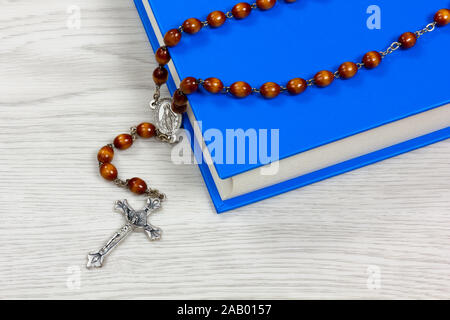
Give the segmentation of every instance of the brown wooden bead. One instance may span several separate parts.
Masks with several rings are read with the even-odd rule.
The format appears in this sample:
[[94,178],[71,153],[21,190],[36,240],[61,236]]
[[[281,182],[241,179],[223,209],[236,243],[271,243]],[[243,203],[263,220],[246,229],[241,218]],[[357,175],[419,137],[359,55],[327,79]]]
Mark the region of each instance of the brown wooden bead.
[[190,18],[185,21],[182,26],[184,31],[189,34],[193,34],[197,33],[202,29],[203,25],[201,21],[199,19],[195,18]]
[[167,82],[168,78],[168,72],[166,68],[162,67],[159,67],[155,69],[153,73],[153,79],[156,85],[161,85]]
[[147,185],[145,181],[139,178],[136,177],[129,180],[128,181],[128,188],[129,188],[131,192],[138,194],[142,194],[146,192],[147,190]]
[[173,103],[172,104],[172,111],[179,114],[184,114],[182,113],[186,112],[187,108],[187,104],[183,105],[177,105]]
[[242,2],[237,4],[233,7],[232,12],[233,16],[237,19],[243,19],[249,16],[252,10],[252,9],[251,5],[245,2]]
[[164,41],[165,45],[169,47],[173,47],[177,45],[180,41],[182,36],[181,32],[177,29],[171,29],[166,33],[164,37]]
[[315,84],[320,87],[325,87],[330,85],[334,80],[334,75],[332,72],[324,70],[319,72],[315,75],[314,80]]
[[239,81],[234,83],[230,86],[230,90],[231,94],[235,96],[235,97],[242,98],[249,96],[252,92],[252,88],[248,83],[241,81]]
[[367,53],[364,56],[362,61],[364,65],[367,69],[371,69],[375,68],[381,63],[382,59],[381,55],[379,52],[375,51],[371,51]]
[[222,92],[224,86],[221,80],[216,78],[209,78],[205,80],[204,79],[203,87],[209,92],[214,94]]
[[114,151],[112,147],[108,146],[103,146],[99,151],[97,155],[97,158],[100,163],[109,163],[113,160],[114,156]]
[[198,89],[198,83],[196,78],[192,77],[187,77],[181,82],[180,86],[180,90],[185,94],[191,94],[197,91]]
[[207,20],[209,26],[216,28],[221,26],[225,23],[227,18],[224,12],[220,11],[213,11],[208,15]]
[[435,14],[434,19],[434,20],[438,26],[444,26],[450,23],[450,10],[445,8],[440,10]]
[[118,175],[118,173],[116,167],[110,163],[103,163],[100,167],[99,171],[100,171],[101,176],[105,179],[109,181],[112,181],[116,179]]
[[276,3],[276,0],[257,0],[256,3],[257,7],[262,10],[268,10],[274,7]]
[[305,91],[307,88],[307,82],[305,79],[299,78],[295,78],[291,80],[290,80],[287,85],[286,87],[289,93],[296,95],[301,93]]
[[145,139],[153,137],[156,133],[156,129],[154,125],[150,123],[145,122],[140,124],[137,127],[136,133],[142,138],[146,138]]
[[168,47],[160,47],[155,54],[156,60],[160,65],[166,65],[171,59],[171,57],[168,49],[166,48]]
[[281,87],[277,84],[273,82],[267,82],[260,87],[260,92],[262,96],[268,99],[271,99],[276,97],[280,94],[281,90]]
[[114,141],[114,146],[118,149],[123,150],[127,149],[132,146],[133,142],[132,136],[129,134],[122,134],[118,136],[117,136]]
[[298,0],[285,0],[285,2],[289,3],[293,3],[297,1]]
[[349,79],[355,76],[358,71],[358,67],[355,63],[351,62],[346,62],[342,64],[341,65],[338,70],[339,74],[342,79]]
[[175,91],[173,97],[173,104],[177,105],[178,106],[183,106],[187,104],[188,100],[186,95],[179,89]]
[[417,40],[417,36],[414,33],[410,32],[406,32],[401,35],[398,41],[399,42],[402,44],[402,48],[407,49],[411,48],[415,45]]

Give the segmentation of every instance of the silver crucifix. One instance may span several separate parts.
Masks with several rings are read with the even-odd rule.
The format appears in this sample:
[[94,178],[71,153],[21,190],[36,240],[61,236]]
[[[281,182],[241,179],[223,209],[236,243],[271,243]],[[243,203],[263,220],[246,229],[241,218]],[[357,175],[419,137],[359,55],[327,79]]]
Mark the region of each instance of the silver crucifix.
[[114,209],[124,215],[126,219],[126,224],[118,231],[111,238],[98,252],[88,254],[87,268],[98,268],[102,267],[104,258],[124,239],[135,229],[139,229],[144,230],[148,237],[152,241],[159,240],[161,237],[162,230],[148,223],[148,216],[161,207],[161,201],[158,199],[148,198],[146,205],[142,210],[138,211],[135,210],[128,204],[127,200],[116,201]]

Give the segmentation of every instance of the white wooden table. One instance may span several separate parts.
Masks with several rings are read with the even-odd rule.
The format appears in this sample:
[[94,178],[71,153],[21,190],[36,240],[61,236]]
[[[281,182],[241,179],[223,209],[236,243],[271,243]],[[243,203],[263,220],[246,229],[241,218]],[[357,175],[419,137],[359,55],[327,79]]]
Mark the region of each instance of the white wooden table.
[[[446,141],[222,215],[216,215],[197,166],[175,166],[170,162],[168,146],[154,142],[140,141],[133,151],[118,155],[117,164],[124,176],[142,176],[167,193],[170,198],[162,212],[154,216],[152,222],[164,228],[164,240],[157,243],[149,243],[143,234],[133,234],[109,258],[107,265],[101,270],[89,271],[84,268],[87,251],[98,248],[124,221],[111,210],[113,201],[126,197],[138,208],[143,201],[103,181],[98,175],[95,156],[99,147],[144,118],[152,87],[153,54],[132,1],[90,0],[22,0],[12,1],[0,0],[0,228],[0,298],[61,298],[65,299],[98,298],[249,298],[450,298],[450,141]],[[81,28],[76,30],[75,8],[81,8]]]

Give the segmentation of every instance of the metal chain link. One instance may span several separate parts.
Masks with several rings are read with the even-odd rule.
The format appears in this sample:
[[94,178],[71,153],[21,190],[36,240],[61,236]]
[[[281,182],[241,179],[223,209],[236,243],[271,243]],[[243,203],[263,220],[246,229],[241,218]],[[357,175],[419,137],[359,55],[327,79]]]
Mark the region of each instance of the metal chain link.
[[388,55],[399,49],[401,47],[401,43],[396,41],[395,41],[384,51],[380,51],[379,53],[381,54],[382,58],[383,58]]
[[134,141],[138,138],[137,131],[137,127],[134,126],[130,128],[130,134],[132,137],[133,141]]
[[145,193],[146,196],[153,198],[157,198],[163,201],[167,200],[167,197],[165,193],[161,193],[159,190],[155,189],[148,188]]
[[156,85],[155,90],[155,92],[153,96],[154,101],[157,102],[160,98],[161,97],[160,86],[158,85]]
[[156,133],[156,138],[162,142],[168,143],[171,144],[175,144],[179,142],[179,141],[175,135],[170,135],[163,133],[159,130],[157,128]]
[[130,180],[126,179],[128,180],[124,180],[117,178],[112,182],[115,184],[115,185],[121,188],[127,188],[128,186],[128,181]]
[[437,22],[433,22],[429,24],[426,27],[415,32],[414,33],[418,38],[425,34],[426,33],[434,31],[436,27]]

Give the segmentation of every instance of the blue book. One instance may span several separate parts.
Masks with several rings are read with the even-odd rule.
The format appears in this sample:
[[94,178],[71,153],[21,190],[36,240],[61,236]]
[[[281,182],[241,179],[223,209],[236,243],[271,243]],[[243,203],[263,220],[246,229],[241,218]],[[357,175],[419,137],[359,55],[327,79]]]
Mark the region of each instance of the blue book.
[[[450,134],[450,65],[448,61],[450,49],[450,25],[425,34],[419,38],[415,47],[408,50],[399,49],[386,57],[377,68],[370,70],[362,68],[354,78],[349,80],[336,79],[328,88],[309,87],[302,95],[294,96],[284,93],[272,100],[267,100],[256,94],[244,99],[237,99],[225,94],[211,95],[201,88],[197,94],[189,95],[189,106],[182,125],[193,135],[193,150],[204,150],[196,153],[200,169],[216,209],[220,213],[294,189],[448,138]],[[433,20],[434,12],[449,5],[447,0],[407,1],[378,0],[375,7],[372,1],[361,0],[335,1],[300,0],[290,4],[280,0],[273,9],[266,11],[254,10],[248,18],[241,20],[231,19],[218,29],[206,27],[195,35],[184,34],[180,44],[170,50],[173,59],[168,65],[170,72],[168,87],[173,94],[182,79],[191,76],[202,79],[217,77],[227,86],[237,81],[246,81],[256,88],[269,81],[285,85],[290,79],[298,77],[310,79],[320,70],[337,70],[340,64],[347,61],[359,62],[367,51],[383,51],[404,32],[420,30]],[[154,51],[163,45],[163,35],[170,29],[177,28],[188,18],[195,17],[204,21],[209,13],[216,10],[228,12],[237,0],[200,0],[192,1],[134,0]]]

